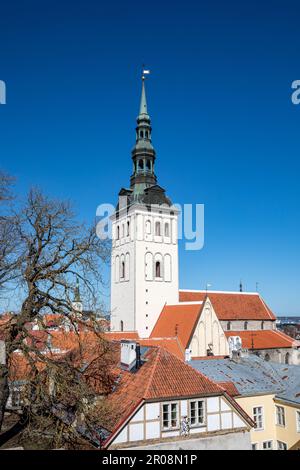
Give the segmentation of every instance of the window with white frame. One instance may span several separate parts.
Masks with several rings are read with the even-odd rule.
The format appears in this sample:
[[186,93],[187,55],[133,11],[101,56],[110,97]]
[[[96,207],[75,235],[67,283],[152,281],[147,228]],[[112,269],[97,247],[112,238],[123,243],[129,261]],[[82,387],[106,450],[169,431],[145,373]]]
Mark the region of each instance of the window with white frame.
[[256,430],[260,430],[263,429],[263,407],[259,407],[254,407],[253,410],[253,419],[256,425]]
[[296,428],[298,433],[300,433],[300,411],[296,411]]
[[205,422],[205,401],[203,400],[198,400],[196,401],[191,401],[190,404],[190,425],[192,426],[203,425]]
[[273,442],[274,441],[267,441],[263,442],[263,450],[272,450],[273,444],[272,446]]
[[252,450],[258,450],[258,443],[252,443],[251,446]]
[[166,404],[163,404],[162,415],[162,419],[163,429],[171,429],[178,428],[179,417],[178,416],[178,403],[170,403]]
[[287,444],[281,441],[277,441],[277,449],[280,450],[287,450]]
[[281,426],[285,426],[285,412],[284,407],[280,406],[276,406],[276,424]]

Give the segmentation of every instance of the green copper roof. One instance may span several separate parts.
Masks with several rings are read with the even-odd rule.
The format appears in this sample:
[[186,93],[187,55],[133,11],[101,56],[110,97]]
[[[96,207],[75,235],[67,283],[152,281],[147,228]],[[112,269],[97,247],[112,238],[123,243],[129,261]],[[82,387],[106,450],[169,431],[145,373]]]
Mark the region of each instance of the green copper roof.
[[144,117],[144,115],[148,115],[147,109],[147,105],[145,87],[145,80],[143,77],[142,82],[142,89],[140,105],[140,110],[139,115],[140,117]]

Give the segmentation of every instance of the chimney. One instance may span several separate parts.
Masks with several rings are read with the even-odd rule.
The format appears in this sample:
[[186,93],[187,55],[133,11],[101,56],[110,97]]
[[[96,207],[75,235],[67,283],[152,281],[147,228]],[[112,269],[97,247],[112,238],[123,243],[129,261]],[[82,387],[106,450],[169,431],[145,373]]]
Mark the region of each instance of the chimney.
[[126,340],[122,340],[121,343],[121,368],[124,370],[130,371],[134,369],[138,369],[141,365],[141,361],[140,344],[135,342],[135,341]]
[[191,356],[192,350],[190,349],[185,349],[185,362],[190,362],[191,360]]

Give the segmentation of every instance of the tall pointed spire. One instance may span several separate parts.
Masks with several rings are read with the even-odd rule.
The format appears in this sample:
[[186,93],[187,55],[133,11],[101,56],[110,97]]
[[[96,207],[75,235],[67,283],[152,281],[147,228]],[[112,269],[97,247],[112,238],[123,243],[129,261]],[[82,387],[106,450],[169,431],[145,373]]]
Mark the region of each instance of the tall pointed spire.
[[145,78],[143,74],[142,79],[142,89],[140,105],[140,110],[139,115],[140,119],[143,115],[147,115],[149,117],[148,115],[147,108],[146,92],[145,89]]
[[142,78],[142,87],[139,112],[137,119],[136,136],[136,142],[132,151],[133,169],[133,173],[131,177],[131,188],[134,193],[134,199],[139,200],[145,189],[156,184],[156,177],[154,171],[155,151],[152,145],[151,136],[152,129],[150,117],[148,113],[145,86],[145,71],[143,71]]

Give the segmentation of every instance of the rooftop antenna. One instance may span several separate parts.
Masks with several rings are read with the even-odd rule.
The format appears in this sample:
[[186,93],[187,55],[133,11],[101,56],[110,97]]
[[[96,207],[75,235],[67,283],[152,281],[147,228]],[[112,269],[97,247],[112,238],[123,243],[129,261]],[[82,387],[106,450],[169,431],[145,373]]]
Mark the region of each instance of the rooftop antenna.
[[206,294],[208,292],[208,288],[211,287],[211,284],[207,283],[206,286]]
[[259,284],[260,283],[256,282],[256,292],[258,292],[258,288]]

